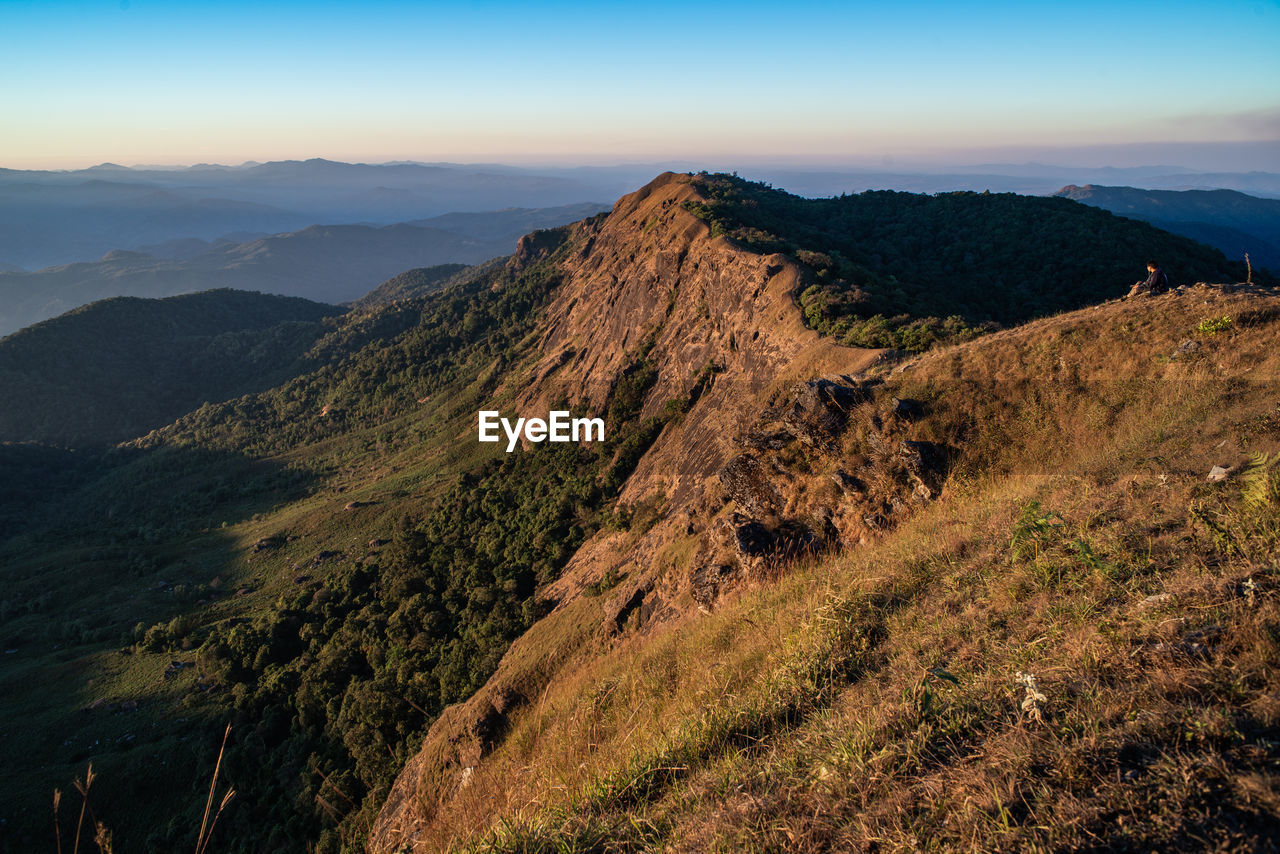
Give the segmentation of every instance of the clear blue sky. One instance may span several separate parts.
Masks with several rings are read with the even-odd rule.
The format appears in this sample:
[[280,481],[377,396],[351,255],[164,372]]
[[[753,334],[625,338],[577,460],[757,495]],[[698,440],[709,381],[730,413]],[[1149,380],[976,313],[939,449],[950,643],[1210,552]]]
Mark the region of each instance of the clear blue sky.
[[79,167],[106,160],[125,163],[233,162],[318,156],[371,162],[395,159],[528,162],[610,162],[714,157],[838,163],[926,157],[975,162],[993,151],[1164,142],[1280,141],[1280,1],[1198,2],[949,3],[945,2],[635,3],[594,2],[213,2],[0,0],[0,167]]

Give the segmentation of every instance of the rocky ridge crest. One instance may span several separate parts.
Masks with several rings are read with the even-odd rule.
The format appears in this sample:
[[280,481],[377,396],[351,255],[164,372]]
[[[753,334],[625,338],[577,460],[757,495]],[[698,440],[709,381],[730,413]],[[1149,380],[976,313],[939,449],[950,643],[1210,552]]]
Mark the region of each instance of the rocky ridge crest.
[[[712,607],[732,586],[813,554],[863,543],[942,489],[948,450],[913,438],[915,425],[928,414],[914,401],[883,402],[870,373],[885,370],[896,353],[840,347],[806,327],[795,300],[805,274],[782,255],[752,255],[715,236],[684,205],[699,198],[688,177],[667,173],[619,201],[610,215],[581,223],[560,269],[563,279],[538,337],[536,363],[510,380],[521,413],[537,413],[564,404],[600,412],[618,383],[642,365],[650,373],[639,417],[656,416],[676,402],[684,412],[669,421],[622,488],[618,504],[636,520],[628,531],[603,531],[584,544],[545,594],[556,608],[511,647],[494,676],[472,699],[444,711],[396,782],[370,837],[370,851],[393,851],[418,844],[436,814],[466,783],[483,756],[501,739],[507,715],[535,698],[562,667],[627,635],[663,630]],[[522,240],[512,264],[530,263],[547,252],[536,233]]]

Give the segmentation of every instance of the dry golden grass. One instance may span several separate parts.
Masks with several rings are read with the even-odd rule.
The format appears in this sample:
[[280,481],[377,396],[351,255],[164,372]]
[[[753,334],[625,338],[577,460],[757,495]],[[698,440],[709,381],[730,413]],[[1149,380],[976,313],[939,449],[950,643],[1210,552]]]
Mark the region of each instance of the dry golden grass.
[[[873,545],[748,582],[713,614],[692,614],[652,632],[588,644],[515,716],[504,740],[446,793],[421,846],[485,851],[1118,850],[1274,850],[1280,805],[1280,464],[1263,455],[1280,449],[1280,299],[1198,290],[1132,304],[1107,304],[929,355],[889,379],[885,394],[919,397],[932,408],[917,437],[960,449],[944,496]],[[1233,320],[1215,335],[1196,332],[1205,316]],[[1213,464],[1237,467],[1222,484],[1204,481]],[[1186,339],[1199,346],[1170,359]]]

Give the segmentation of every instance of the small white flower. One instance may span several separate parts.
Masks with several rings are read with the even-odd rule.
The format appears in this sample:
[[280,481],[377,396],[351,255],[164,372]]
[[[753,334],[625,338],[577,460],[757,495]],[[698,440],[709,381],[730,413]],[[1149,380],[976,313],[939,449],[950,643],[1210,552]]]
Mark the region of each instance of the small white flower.
[[1035,676],[1030,673],[1024,673],[1019,670],[1016,674],[1019,685],[1024,688],[1025,694],[1021,704],[1021,709],[1030,721],[1043,723],[1042,711],[1039,704],[1047,702],[1047,698],[1038,688]]

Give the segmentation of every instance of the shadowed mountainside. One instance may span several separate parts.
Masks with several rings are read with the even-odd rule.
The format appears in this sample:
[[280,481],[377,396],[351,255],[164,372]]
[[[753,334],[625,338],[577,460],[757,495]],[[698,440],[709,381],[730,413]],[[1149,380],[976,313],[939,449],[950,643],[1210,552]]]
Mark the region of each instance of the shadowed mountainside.
[[1203,190],[1167,191],[1091,185],[1082,186],[1068,185],[1055,195],[1107,210],[1118,215],[1146,221],[1160,228],[1198,240],[1220,250],[1233,261],[1241,261],[1248,252],[1254,267],[1267,267],[1273,271],[1280,270],[1280,200],[1259,198],[1231,190]]
[[273,387],[300,369],[302,356],[325,331],[324,319],[342,314],[342,309],[305,300],[223,289],[156,300],[120,297],[94,303],[0,339],[0,397],[9,402],[0,413],[0,441],[30,441],[59,445],[114,444],[161,426],[208,401],[218,401]]

